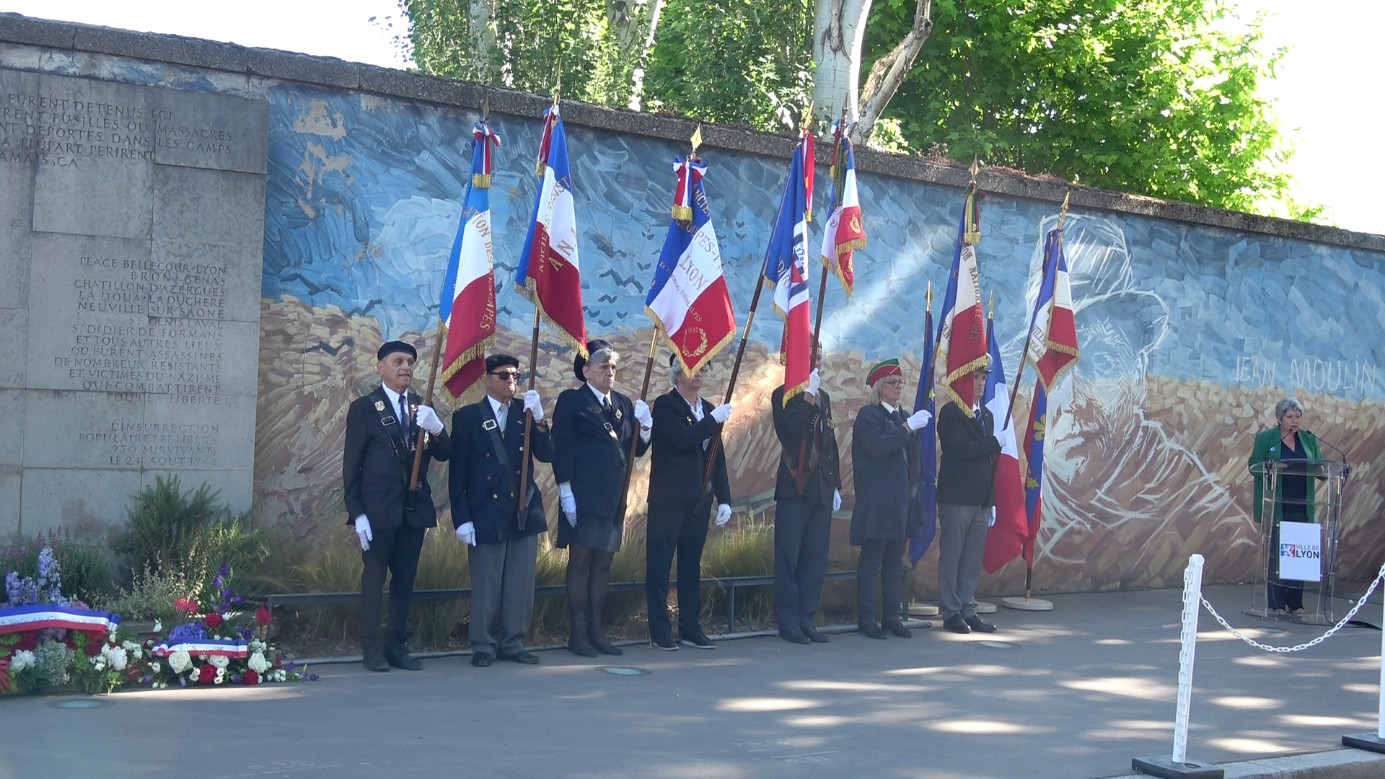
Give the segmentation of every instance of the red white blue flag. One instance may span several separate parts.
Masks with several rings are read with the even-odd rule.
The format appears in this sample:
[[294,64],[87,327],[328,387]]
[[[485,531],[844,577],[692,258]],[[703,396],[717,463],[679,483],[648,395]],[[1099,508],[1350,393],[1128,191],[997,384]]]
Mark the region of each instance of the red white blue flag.
[[519,262],[516,280],[516,289],[536,305],[540,313],[559,333],[562,340],[574,346],[579,353],[585,354],[586,333],[584,324],[574,202],[565,134],[558,106],[554,105],[545,110],[544,136],[540,147],[541,183],[530,226]]
[[674,200],[673,216],[646,300],[646,309],[678,356],[687,376],[699,370],[733,339],[736,327],[728,288],[724,277],[718,240],[711,220],[703,180],[706,167],[701,161],[675,159],[674,169],[679,183]]
[[496,326],[496,306],[489,196],[493,168],[492,151],[500,146],[500,139],[483,120],[474,127],[472,175],[459,226],[450,254],[438,312],[447,335],[442,365],[442,379],[445,389],[457,399],[484,374],[485,349],[493,342]]
[[1027,358],[1036,366],[1039,375],[1035,383],[1034,398],[1024,441],[1026,451],[1025,504],[1027,519],[1027,535],[1023,550],[1026,561],[1032,566],[1034,547],[1041,525],[1044,449],[1047,421],[1047,398],[1058,379],[1075,364],[1078,357],[1078,349],[1068,270],[1062,248],[1061,229],[1054,229],[1046,237],[1041,281],[1030,328]]
[[852,294],[854,284],[853,251],[867,245],[867,237],[863,227],[855,174],[853,145],[846,136],[840,120],[834,124],[834,143],[831,172],[832,183],[831,202],[822,240],[821,261],[827,270],[837,275],[848,297]]
[[985,364],[987,349],[986,324],[980,290],[978,265],[974,246],[980,242],[979,223],[979,194],[973,185],[966,190],[964,207],[958,230],[957,240],[940,322],[941,335],[936,362],[944,378],[943,388],[969,419],[972,415],[976,401],[972,372]]
[[1014,424],[1009,414],[1009,390],[993,326],[988,333],[988,344],[992,365],[985,389],[982,402],[999,425],[998,437],[1006,442],[997,458],[994,476],[994,521],[988,530],[982,565],[988,573],[996,572],[1019,554],[1028,536],[1024,496],[1014,432]]
[[765,280],[774,290],[773,305],[785,322],[783,345],[785,370],[783,400],[785,404],[794,396],[806,389],[811,369],[811,332],[808,266],[806,260],[809,249],[809,204],[811,199],[813,146],[811,133],[805,132],[800,143],[796,148],[765,260]]

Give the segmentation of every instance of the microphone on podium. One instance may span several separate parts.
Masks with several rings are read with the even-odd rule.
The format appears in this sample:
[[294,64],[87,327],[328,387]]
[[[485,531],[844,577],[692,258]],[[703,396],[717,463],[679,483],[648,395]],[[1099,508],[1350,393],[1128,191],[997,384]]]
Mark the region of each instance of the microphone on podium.
[[1351,469],[1344,451],[1332,443],[1320,437],[1311,430],[1303,429],[1302,431],[1314,436],[1317,441],[1337,453],[1343,466],[1343,479],[1344,481],[1349,477]]

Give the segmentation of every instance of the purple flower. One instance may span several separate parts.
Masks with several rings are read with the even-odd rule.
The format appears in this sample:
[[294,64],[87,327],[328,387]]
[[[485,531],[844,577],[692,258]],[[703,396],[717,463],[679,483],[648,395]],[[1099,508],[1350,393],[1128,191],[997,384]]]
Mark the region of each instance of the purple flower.
[[180,687],[186,688],[187,684],[187,680],[186,677],[179,677]]
[[293,671],[295,667],[295,662],[289,661],[284,665],[284,670],[289,671]]
[[320,678],[316,673],[312,673],[307,676],[308,681],[316,681]]
[[206,639],[208,637],[202,622],[190,622],[178,625],[168,632],[167,643],[171,645]]
[[146,675],[141,677],[139,681],[140,684],[145,685],[149,684],[152,680],[152,675]]
[[243,604],[244,600],[241,596],[237,595],[231,600],[232,604],[237,606]]
[[231,682],[234,684],[240,684],[242,681],[242,675],[239,673],[234,673],[231,677]]

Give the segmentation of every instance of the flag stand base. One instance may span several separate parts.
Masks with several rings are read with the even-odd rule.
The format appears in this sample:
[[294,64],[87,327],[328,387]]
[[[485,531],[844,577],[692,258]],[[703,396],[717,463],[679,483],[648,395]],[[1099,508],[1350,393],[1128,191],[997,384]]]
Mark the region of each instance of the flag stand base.
[[1223,769],[1215,765],[1193,761],[1174,763],[1170,757],[1150,758],[1132,758],[1132,768],[1138,773],[1169,779],[1192,777],[1199,779],[1224,779],[1225,773]]
[[1353,735],[1344,735],[1341,740],[1342,744],[1346,746],[1378,753],[1385,754],[1385,739],[1381,739],[1376,733],[1364,733]]
[[983,601],[979,601],[976,605],[975,612],[978,614],[993,614],[997,612],[997,608],[995,604]]
[[940,612],[939,608],[935,605],[923,603],[910,603],[908,606],[908,615],[911,617],[933,617],[938,616]]
[[1053,602],[1046,600],[1037,598],[1021,597],[1007,597],[1001,599],[1001,605],[1010,609],[1024,611],[1049,611],[1053,610]]

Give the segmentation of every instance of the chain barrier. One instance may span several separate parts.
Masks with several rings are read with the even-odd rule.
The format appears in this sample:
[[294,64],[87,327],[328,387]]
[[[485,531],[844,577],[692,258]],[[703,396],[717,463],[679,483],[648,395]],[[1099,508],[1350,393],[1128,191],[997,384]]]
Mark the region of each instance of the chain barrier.
[[1204,596],[1200,596],[1202,606],[1213,616],[1220,625],[1240,640],[1260,650],[1276,653],[1289,653],[1301,651],[1317,645],[1329,638],[1350,622],[1365,605],[1385,576],[1385,564],[1382,565],[1377,575],[1364,595],[1358,600],[1344,617],[1321,635],[1307,642],[1290,647],[1274,646],[1263,644],[1245,635],[1231,625],[1221,616]]

